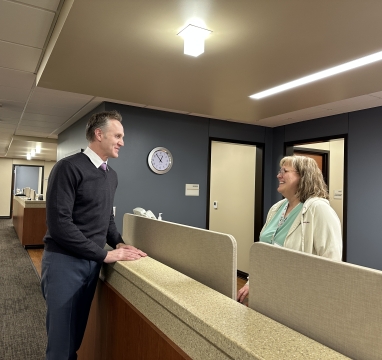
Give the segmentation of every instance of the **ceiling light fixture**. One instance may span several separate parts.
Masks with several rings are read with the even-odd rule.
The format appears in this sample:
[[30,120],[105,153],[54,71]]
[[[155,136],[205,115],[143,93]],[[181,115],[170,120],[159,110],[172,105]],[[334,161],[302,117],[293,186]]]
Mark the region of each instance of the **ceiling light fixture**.
[[28,151],[27,156],[27,160],[31,160],[31,155]]
[[382,59],[382,51],[375,53],[340,65],[315,73],[290,82],[283,84],[261,92],[251,95],[250,98],[259,99],[302,85],[321,79],[343,72],[362,66],[378,61]]
[[203,53],[204,53],[204,41],[212,31],[201,27],[190,24],[188,24],[184,29],[180,31],[177,35],[183,37],[184,41],[184,54],[189,55],[196,57]]
[[36,152],[33,148],[30,153],[32,158],[33,157],[36,155]]
[[36,152],[37,154],[41,153],[41,145],[37,144],[36,147]]

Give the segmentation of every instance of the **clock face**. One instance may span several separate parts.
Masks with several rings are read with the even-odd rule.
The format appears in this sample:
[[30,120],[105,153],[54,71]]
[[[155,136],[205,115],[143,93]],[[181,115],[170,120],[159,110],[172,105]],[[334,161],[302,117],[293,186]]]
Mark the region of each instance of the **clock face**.
[[148,164],[151,170],[156,173],[159,174],[163,174],[167,172],[171,169],[173,163],[173,159],[171,154],[170,151],[165,148],[161,147],[157,147],[151,151],[148,157]]

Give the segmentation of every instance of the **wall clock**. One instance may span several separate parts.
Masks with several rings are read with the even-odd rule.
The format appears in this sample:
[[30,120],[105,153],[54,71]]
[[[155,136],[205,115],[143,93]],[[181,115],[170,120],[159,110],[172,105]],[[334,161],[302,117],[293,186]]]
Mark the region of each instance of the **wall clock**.
[[168,172],[171,168],[173,164],[173,158],[171,152],[167,149],[163,147],[156,147],[149,153],[148,158],[148,164],[150,168],[154,173],[159,174],[164,174]]

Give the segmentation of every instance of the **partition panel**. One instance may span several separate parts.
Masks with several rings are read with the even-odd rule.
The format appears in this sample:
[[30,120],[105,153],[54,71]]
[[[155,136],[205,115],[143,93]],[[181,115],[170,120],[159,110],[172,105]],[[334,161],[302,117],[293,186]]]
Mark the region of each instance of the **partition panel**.
[[152,219],[125,213],[123,221],[123,237],[124,241],[146,252],[149,256],[174,269],[231,298],[236,299],[237,283],[237,250],[236,241],[232,235],[225,234],[169,222]]

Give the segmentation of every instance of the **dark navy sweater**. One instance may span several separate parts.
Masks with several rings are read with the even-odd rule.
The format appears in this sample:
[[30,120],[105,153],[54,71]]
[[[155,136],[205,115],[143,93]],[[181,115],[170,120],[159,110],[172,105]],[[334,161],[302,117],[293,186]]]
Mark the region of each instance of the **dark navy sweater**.
[[109,167],[107,171],[95,167],[86,154],[78,153],[61,160],[54,166],[49,177],[46,199],[47,225],[48,229],[44,238],[45,250],[69,255],[102,263],[108,252],[104,248],[106,242],[114,248],[119,243],[124,242],[116,227],[112,210],[114,197],[118,182],[116,172]]

